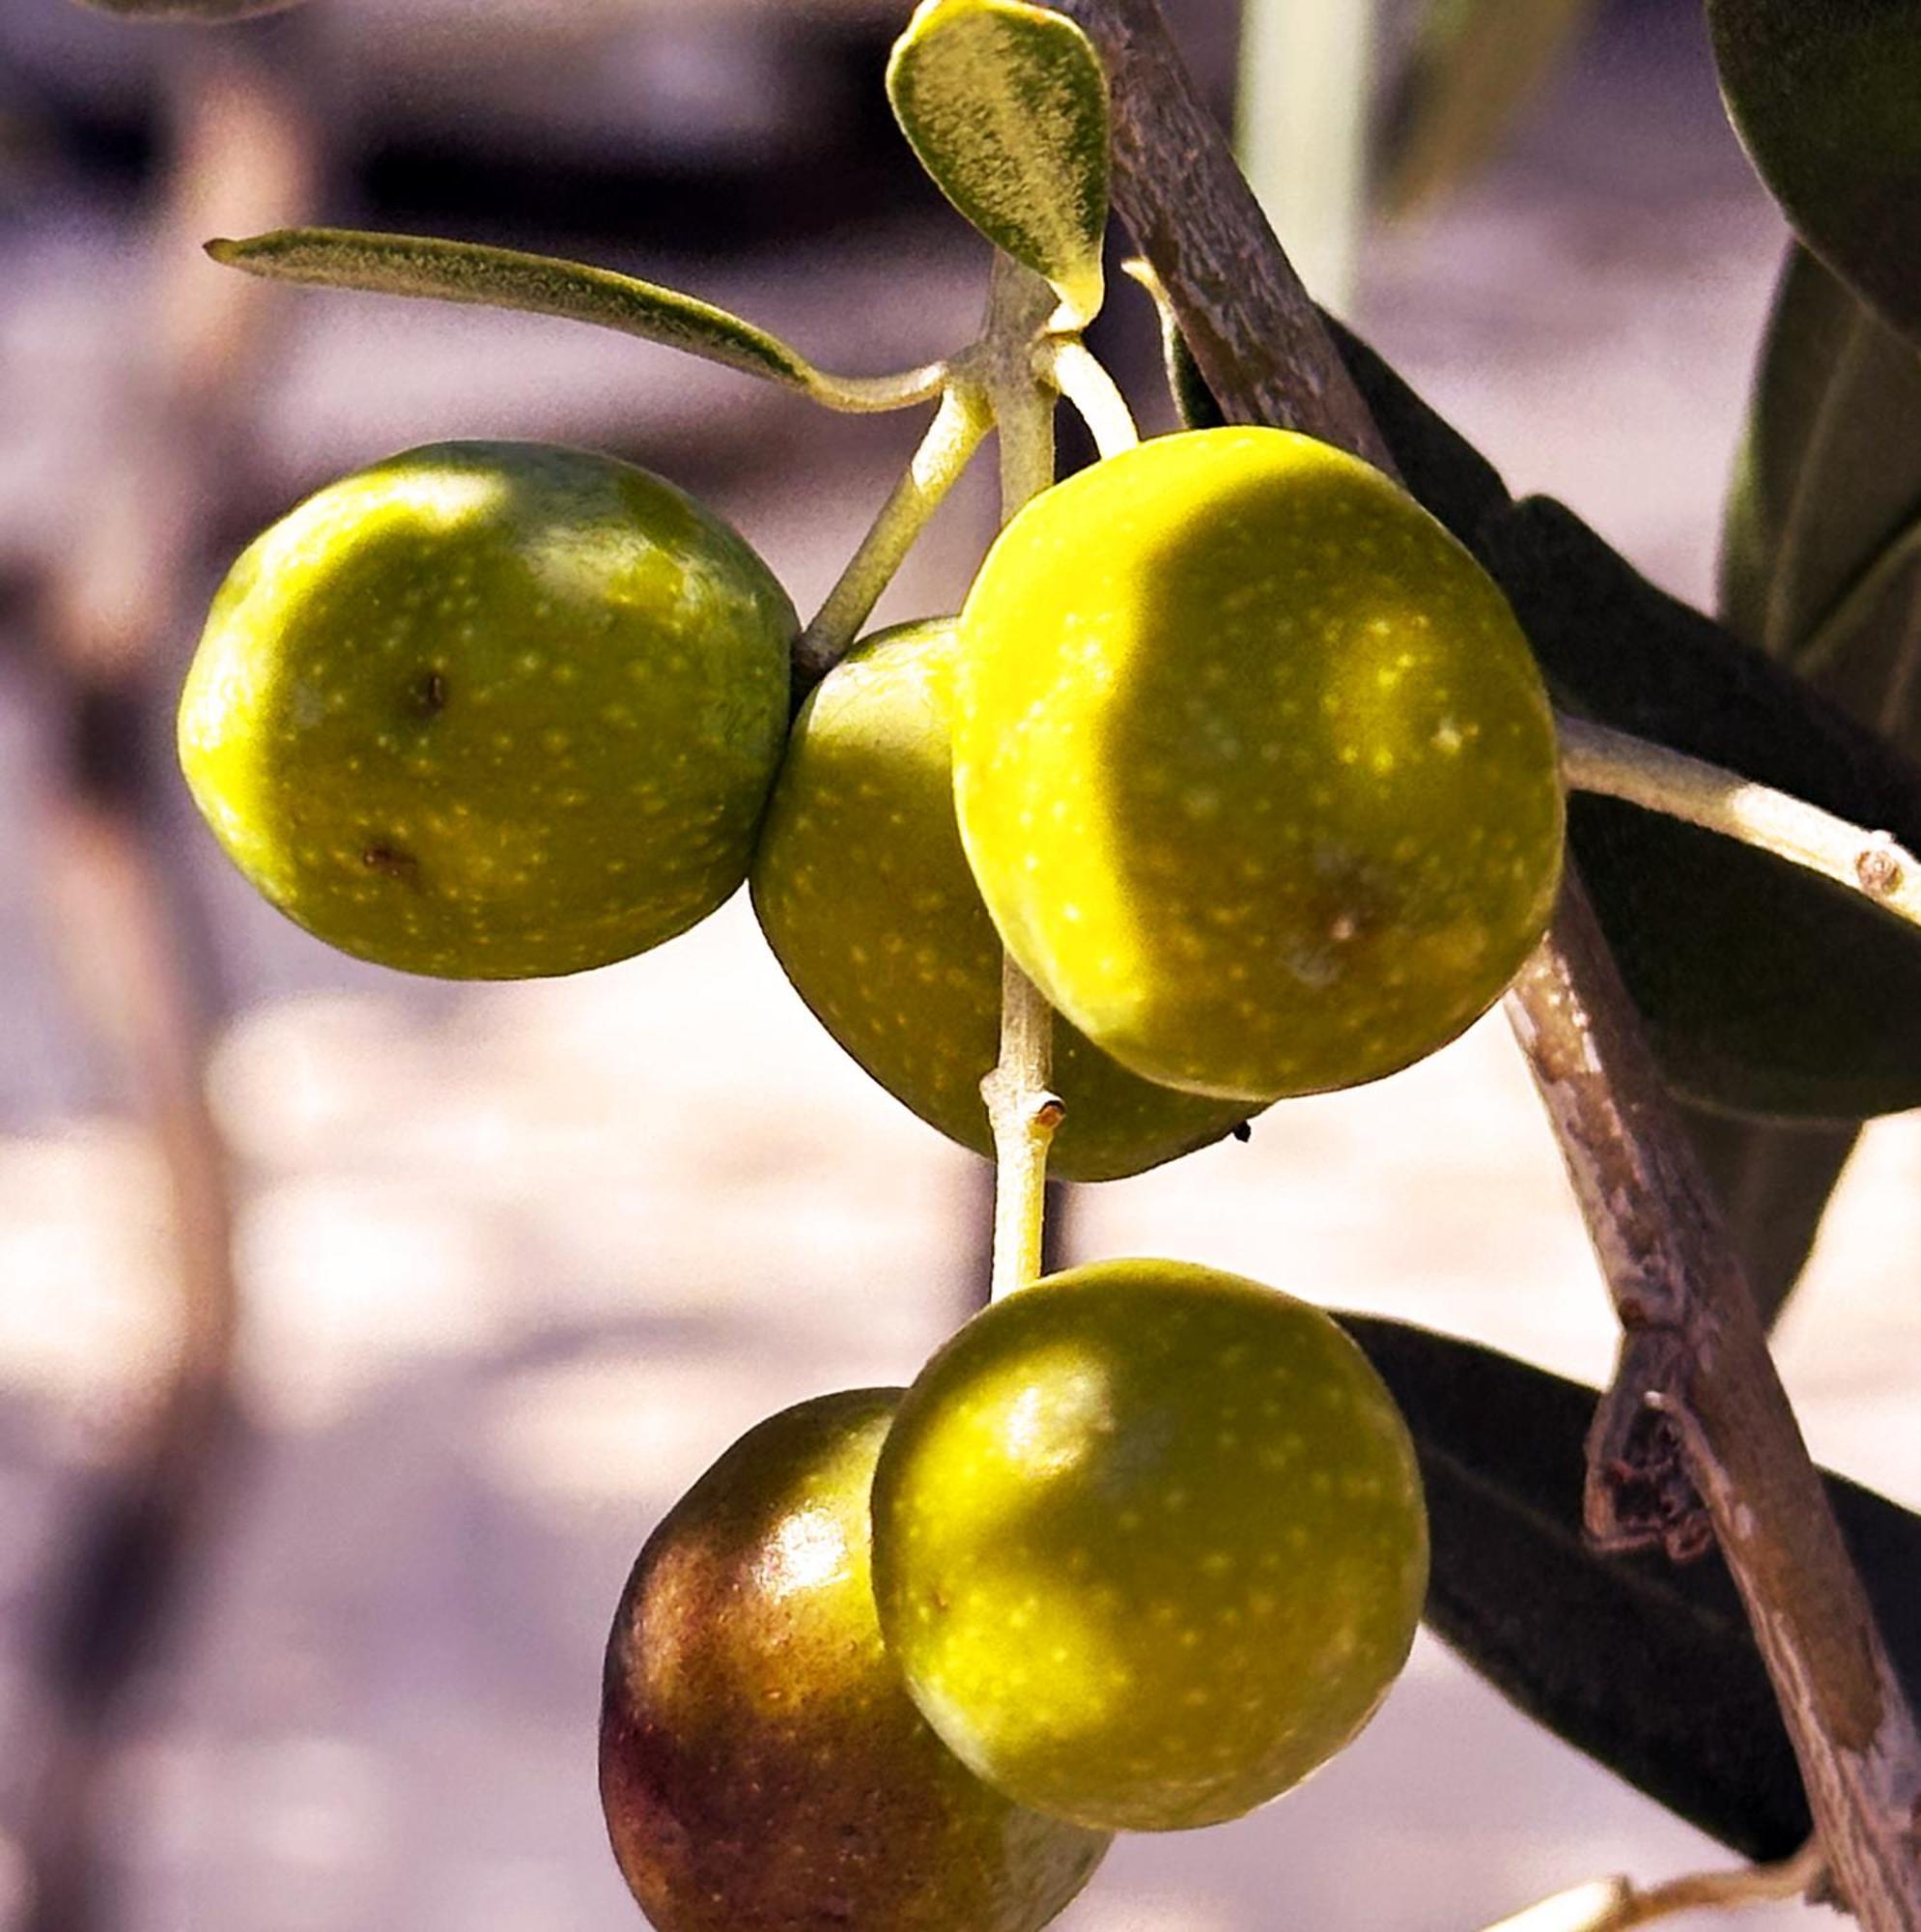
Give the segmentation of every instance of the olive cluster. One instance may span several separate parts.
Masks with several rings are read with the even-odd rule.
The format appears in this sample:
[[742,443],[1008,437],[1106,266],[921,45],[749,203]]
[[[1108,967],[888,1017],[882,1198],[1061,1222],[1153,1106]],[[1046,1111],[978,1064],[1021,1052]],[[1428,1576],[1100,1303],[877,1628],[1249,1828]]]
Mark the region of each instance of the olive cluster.
[[[182,705],[181,754],[194,796],[231,856],[274,905],[344,951],[410,971],[485,979],[572,973],[634,954],[690,927],[749,879],[760,924],[805,1001],[858,1061],[922,1118],[976,1151],[990,1146],[980,1082],[996,1062],[1003,946],[1058,1010],[1059,1172],[1088,1180],[1137,1173],[1218,1137],[1274,1099],[1378,1078],[1448,1041],[1496,998],[1542,931],[1558,883],[1564,818],[1551,714],[1524,639],[1482,570],[1392,481],[1329,447],[1279,430],[1219,429],[1154,439],[1042,493],[1000,535],[958,614],[874,637],[829,673],[789,724],[794,610],[738,534],[669,484],[581,450],[472,442],[415,450],[323,490],[246,552],[216,600]],[[661,1932],[814,1925],[1031,1932],[1085,1884],[1114,1831],[1190,1828],[1239,1815],[1296,1782],[1357,1733],[1404,1662],[1427,1584],[1426,1517],[1408,1432],[1368,1362],[1325,1314],[1276,1290],[1178,1262],[1095,1264],[1022,1289],[966,1324],[907,1389],[835,1394],[772,1418],[725,1454],[647,1542],[616,1616],[605,1681],[601,1785],[619,1863]]]

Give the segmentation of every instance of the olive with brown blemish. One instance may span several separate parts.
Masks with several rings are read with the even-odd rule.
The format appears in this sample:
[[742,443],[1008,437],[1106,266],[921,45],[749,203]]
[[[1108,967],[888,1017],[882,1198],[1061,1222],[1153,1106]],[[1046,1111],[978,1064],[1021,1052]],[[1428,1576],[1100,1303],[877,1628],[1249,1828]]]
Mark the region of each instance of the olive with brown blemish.
[[874,1465],[900,1391],[849,1390],[799,1405],[764,1422],[732,1446],[670,1512],[644,1547],[621,1600],[607,1655],[600,1750],[602,1799],[616,1860],[656,1932],[1037,1932],[1080,1890],[1107,1848],[1108,1836],[1037,1815],[983,1785],[946,1749],[914,1708],[881,1641],[870,1582],[868,1499]]
[[182,700],[180,754],[194,798],[232,859],[274,905],[341,951],[404,970],[448,978],[519,978],[572,973],[638,953],[696,923],[740,886],[785,737],[795,612],[777,581],[737,532],[662,478],[601,454],[540,444],[472,442],[415,449],[335,483],[300,504],[241,555],[216,598]]
[[1257,1102],[1365,1083],[1407,1065],[1452,1039],[1495,1001],[1544,932],[1561,878],[1564,810],[1554,717],[1526,638],[1499,589],[1475,559],[1396,482],[1353,456],[1290,431],[1234,427],[1159,437],[1077,474],[1030,502],[997,539],[962,608],[953,737],[957,819],[983,897],[1008,948],[1052,1004],[1099,1047],[1144,1077],[1201,1094]]

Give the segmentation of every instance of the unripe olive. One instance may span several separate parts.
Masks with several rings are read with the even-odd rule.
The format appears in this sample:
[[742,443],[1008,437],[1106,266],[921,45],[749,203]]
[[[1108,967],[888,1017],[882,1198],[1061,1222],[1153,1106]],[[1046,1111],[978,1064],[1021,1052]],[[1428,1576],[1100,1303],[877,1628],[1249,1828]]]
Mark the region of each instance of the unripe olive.
[[1314,440],[1270,428],[1223,428],[1159,438],[1070,478],[1027,505],[992,548],[962,611],[954,749],[959,829],[985,901],[1009,949],[1054,1005],[1099,1046],[1144,1077],[1200,1093],[1257,1101],[1356,1084],[1400,1068],[1454,1037],[1496,999],[1545,929],[1560,877],[1564,819],[1553,716],[1527,642],[1494,582],[1438,523],[1378,470]]
[[[862,1066],[922,1118],[963,1145],[987,1154],[993,1146],[979,1082],[999,1058],[1003,948],[968,867],[955,824],[950,746],[954,624],[939,618],[874,636],[829,673],[800,712],[761,833],[750,877],[755,911],[777,957],[811,1009]],[[1051,1148],[1050,1170],[1064,1179],[1095,1180],[1135,1174],[1221,1137],[1248,1115],[1247,1106],[1182,1094],[1139,1078],[1060,1021],[1055,1026],[1052,1084],[1067,1110]]]
[[1427,1521],[1413,1443],[1390,1394],[1355,1345],[1317,1308],[1245,1279],[1179,1262],[1125,1261],[1080,1267],[1018,1291],[971,1321],[928,1364],[906,1395],[879,1461],[874,1487],[874,1576],[882,1630],[919,1708],[951,1749],[988,1782],[1032,1807],[1092,1827],[1159,1831],[1236,1817],[1293,1784],[1348,1742],[1375,1710],[1406,1659],[1426,1594]]
[[232,859],[274,905],[340,950],[403,970],[452,978],[515,978],[570,973],[633,955],[692,925],[740,886],[785,737],[794,611],[776,579],[734,530],[659,476],[597,453],[536,444],[460,442],[416,449],[330,485],[294,510],[241,555],[216,598],[182,700],[179,748],[192,794]]

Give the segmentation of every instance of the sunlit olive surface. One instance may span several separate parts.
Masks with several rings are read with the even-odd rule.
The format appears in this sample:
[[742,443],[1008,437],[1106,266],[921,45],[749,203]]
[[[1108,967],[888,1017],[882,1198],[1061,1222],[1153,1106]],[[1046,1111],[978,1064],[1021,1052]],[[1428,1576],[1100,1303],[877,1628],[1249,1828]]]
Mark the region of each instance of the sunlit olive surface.
[[1361,1352],[1319,1309],[1242,1278],[1173,1261],[1124,1261],[1084,1266],[1017,1292],[972,1321],[928,1365],[906,1396],[878,1465],[874,1494],[875,1578],[882,1627],[919,1707],[949,1747],[985,1779],[1038,1808],[1091,1826],[1158,1831],[1236,1817],[1293,1784],[1348,1742],[1371,1715],[1405,1661],[1425,1596],[1428,1540],[1415,1452],[1396,1405]]
[[663,1521],[642,1551],[618,1610],[607,1653],[601,1738],[601,1787],[612,1846],[636,1899],[660,1932],[1031,1932],[1053,1918],[1088,1881],[1108,1838],[1025,1810],[978,1782],[940,1743],[915,1711],[880,1640],[870,1582],[868,1499],[874,1463],[900,1391],[868,1389],[821,1398],[774,1416],[732,1446]]
[[[980,1080],[998,1061],[1003,949],[964,857],[955,822],[949,736],[954,634],[952,620],[932,620],[881,634],[856,649],[808,698],[797,723],[755,854],[750,886],[761,925],[790,980],[829,1031],[866,1070],[929,1123],[982,1154],[992,1148]],[[1220,1137],[1248,1116],[1247,1105],[1181,1094],[1132,1075],[1063,1022],[1055,1029],[1053,1084],[1067,1109],[1051,1152],[1051,1170],[1063,1179],[1092,1180],[1138,1173]]]
[[279,909],[343,951],[403,970],[460,979],[565,974],[629,956],[690,927],[740,886],[785,737],[794,611],[777,581],[735,531],[659,476],[596,453],[534,444],[471,442],[419,448],[340,481],[305,501],[244,553],[217,596],[186,684],[180,718],[181,761],[197,803],[235,863]]
[[1444,529],[1387,477],[1329,446],[1281,430],[1226,428],[1160,438],[1070,478],[1027,506],[994,545],[962,611],[954,746],[959,829],[985,900],[1009,948],[1055,1006],[1098,1045],[1144,1076],[1197,1092],[1256,1100],[1352,1085],[1400,1068],[1452,1038],[1496,999],[1545,928],[1560,874],[1564,816],[1551,712],[1525,639],[1493,582]]

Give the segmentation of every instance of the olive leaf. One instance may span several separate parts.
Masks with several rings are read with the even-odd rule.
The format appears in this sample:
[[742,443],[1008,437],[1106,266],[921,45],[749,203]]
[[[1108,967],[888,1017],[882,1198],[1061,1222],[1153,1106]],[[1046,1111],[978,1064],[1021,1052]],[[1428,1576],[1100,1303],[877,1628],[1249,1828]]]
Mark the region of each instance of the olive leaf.
[[653,341],[799,390],[832,407],[865,410],[923,399],[935,385],[930,380],[843,378],[819,371],[784,342],[721,309],[679,292],[605,269],[521,251],[453,241],[321,228],[298,228],[207,243],[207,253],[222,264],[269,279],[494,307],[582,322]]
[[[1745,845],[1611,799],[1578,795],[1570,802],[1569,839],[1669,1083],[1683,1095],[1717,1110],[1838,1122],[1921,1104],[1921,933],[1852,893]],[[1921,835],[1921,768],[1784,667],[1749,649],[1711,620],[1655,588],[1562,505],[1534,497],[1488,520],[1479,535],[1483,557],[1511,599],[1562,706],[1710,761],[1907,841]]]
[[1682,1104],[1682,1121],[1717,1197],[1758,1311],[1771,1324],[1786,1304],[1812,1251],[1826,1207],[1859,1137],[1859,1123],[1808,1123],[1742,1119]]
[[1109,101],[1105,71],[1087,34],[1062,14],[1017,0],[925,0],[893,48],[886,80],[897,121],[924,168],[958,211],[996,246],[1046,279],[1060,298],[1066,326],[1082,327],[1097,314],[1104,297],[1101,253],[1109,197]]
[[[1921,747],[1921,719],[1913,711],[1914,675],[1921,654],[1921,354],[1806,249],[1791,243],[1774,304],[1723,527],[1721,604],[1726,622],[1744,642],[1800,669],[1820,689],[1911,752]],[[1687,1123],[1720,1197],[1758,1302],[1770,1318],[1783,1306],[1812,1247],[1824,1208],[1859,1133],[1854,1124],[1812,1129],[1691,1115]]]
[[1746,642],[1793,666],[1859,717],[1910,748],[1921,747],[1915,673],[1921,663],[1921,351],[1889,327],[1806,250],[1793,247],[1777,293],[1724,525],[1721,596],[1729,624]]
[[1808,246],[1905,334],[1921,341],[1921,0],[1709,0],[1708,13],[1727,110],[1760,175]]
[[[1419,1453],[1430,1520],[1432,1560],[1426,1618],[1431,1630],[1526,1714],[1682,1818],[1752,1860],[1787,1857],[1807,1838],[1811,1821],[1794,1756],[1738,1596],[1717,1553],[1680,1567],[1657,1552],[1604,1556],[1586,1545],[1580,1525],[1586,1437],[1597,1392],[1481,1347],[1391,1320],[1341,1316],[1405,1412]],[[1829,1474],[1826,1490],[1908,1693],[1921,1690],[1921,1596],[1911,1585],[1921,1562],[1921,1520],[1862,1487]]]
[[[1391,451],[1408,492],[1472,551],[1483,522],[1510,504],[1511,497],[1496,468],[1445,420],[1376,352],[1334,316],[1319,310],[1320,319]],[[1145,264],[1129,262],[1125,269],[1156,301],[1166,374],[1179,421],[1187,429],[1219,427],[1226,419],[1200,371],[1159,281]]]
[[1395,217],[1409,214],[1455,188],[1490,160],[1555,64],[1566,55],[1592,16],[1596,0],[1429,0],[1410,57],[1391,86],[1377,144],[1373,197],[1383,212]]

